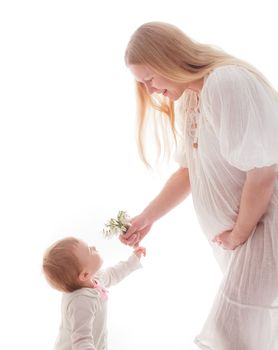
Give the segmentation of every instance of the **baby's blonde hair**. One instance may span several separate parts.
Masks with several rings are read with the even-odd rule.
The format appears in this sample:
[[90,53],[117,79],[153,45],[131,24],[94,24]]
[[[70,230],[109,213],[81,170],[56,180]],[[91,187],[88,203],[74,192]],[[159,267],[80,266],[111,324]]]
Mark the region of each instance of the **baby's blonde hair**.
[[[208,45],[202,44],[192,40],[179,29],[171,24],[160,22],[150,22],[142,25],[134,32],[127,46],[125,54],[125,62],[127,66],[132,65],[145,65],[157,74],[170,80],[177,83],[189,83],[205,77],[215,68],[224,65],[238,65],[246,68],[257,76],[268,85],[268,83],[261,73],[249,64],[239,59],[234,57],[215,47]],[[150,96],[147,92],[143,83],[136,82],[137,105],[138,113],[137,142],[140,155],[145,164],[149,165],[145,155],[145,137],[146,121],[152,117],[155,125],[153,128],[159,148],[159,154],[163,149],[166,154],[169,153],[171,137],[175,139],[175,126],[174,103],[163,96],[154,95]],[[162,115],[167,118],[161,118]]]
[[78,278],[81,271],[81,266],[79,261],[77,257],[74,253],[75,248],[79,242],[79,240],[73,237],[69,237],[58,241],[51,245],[46,251],[43,258],[43,266],[42,264],[43,271],[48,282],[52,287],[60,291],[67,292],[71,292],[81,288],[81,286]]

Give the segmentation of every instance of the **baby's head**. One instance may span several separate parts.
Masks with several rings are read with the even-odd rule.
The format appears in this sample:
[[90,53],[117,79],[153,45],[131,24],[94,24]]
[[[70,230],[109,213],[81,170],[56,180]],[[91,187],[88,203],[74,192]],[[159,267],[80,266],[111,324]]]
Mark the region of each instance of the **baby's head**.
[[43,258],[43,271],[49,284],[54,288],[66,292],[71,292],[84,287],[90,287],[94,284],[92,280],[95,274],[100,268],[102,264],[102,259],[96,250],[94,246],[89,246],[83,241],[73,237],[69,237],[58,241],[51,245],[46,251]]

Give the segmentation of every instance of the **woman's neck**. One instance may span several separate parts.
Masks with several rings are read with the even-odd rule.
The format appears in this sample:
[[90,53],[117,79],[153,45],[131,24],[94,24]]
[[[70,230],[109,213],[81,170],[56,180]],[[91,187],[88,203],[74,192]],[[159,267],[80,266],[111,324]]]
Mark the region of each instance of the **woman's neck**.
[[188,84],[187,88],[194,91],[198,93],[200,93],[204,84],[204,78],[201,78],[201,79],[191,82]]

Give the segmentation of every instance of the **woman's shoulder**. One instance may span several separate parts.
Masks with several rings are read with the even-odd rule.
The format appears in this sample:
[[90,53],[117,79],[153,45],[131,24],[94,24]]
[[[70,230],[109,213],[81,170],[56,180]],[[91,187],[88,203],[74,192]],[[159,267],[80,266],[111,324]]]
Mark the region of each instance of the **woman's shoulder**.
[[227,91],[231,92],[233,91],[236,93],[245,89],[256,89],[262,82],[257,75],[246,67],[238,65],[224,65],[214,68],[208,75],[205,79],[203,88],[204,92],[209,92],[226,93]]
[[239,106],[240,105],[239,101],[247,101],[254,106],[260,104],[261,106],[265,104],[270,106],[270,102],[274,109],[277,109],[278,97],[276,90],[272,88],[265,78],[261,73],[251,66],[250,67],[242,65],[224,65],[216,68],[209,73],[204,83],[202,91],[202,99],[203,105],[211,105],[212,101],[222,103],[225,99],[225,103],[229,101],[234,104],[237,100]]
[[254,79],[256,80],[257,78],[254,73],[251,72],[251,71],[244,67],[239,65],[223,65],[215,68],[209,73],[205,81],[207,83],[215,82],[220,83],[230,82],[240,80],[245,80],[246,78],[250,79]]

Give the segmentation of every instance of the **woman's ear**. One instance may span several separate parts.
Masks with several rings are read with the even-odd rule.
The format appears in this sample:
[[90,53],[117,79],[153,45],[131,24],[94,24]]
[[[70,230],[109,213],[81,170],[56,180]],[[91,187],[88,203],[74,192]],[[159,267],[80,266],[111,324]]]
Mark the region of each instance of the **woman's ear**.
[[83,270],[82,271],[79,275],[79,279],[81,282],[85,282],[86,281],[90,278],[90,274],[87,272],[89,271]]

